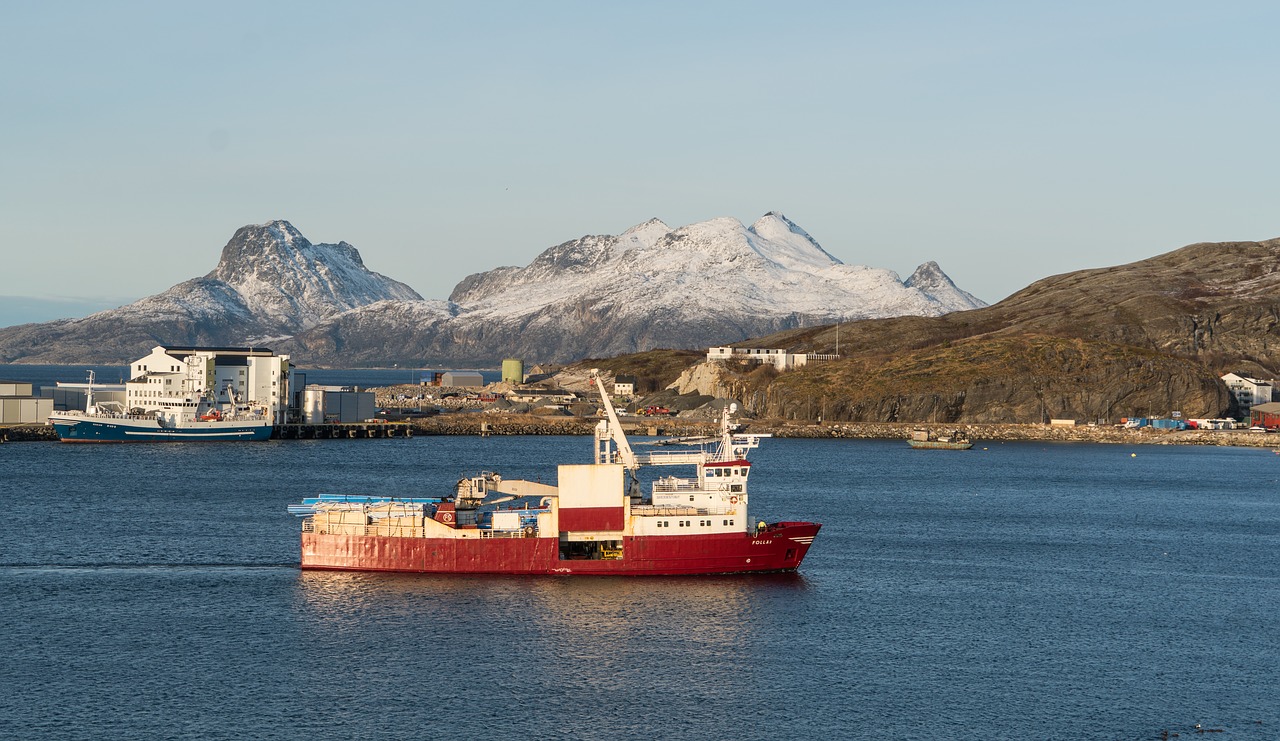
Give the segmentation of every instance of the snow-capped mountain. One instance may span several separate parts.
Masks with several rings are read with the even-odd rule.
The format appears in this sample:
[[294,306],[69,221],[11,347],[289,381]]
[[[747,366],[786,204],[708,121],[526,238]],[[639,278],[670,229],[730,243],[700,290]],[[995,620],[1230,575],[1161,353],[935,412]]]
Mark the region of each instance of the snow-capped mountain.
[[446,300],[426,301],[408,286],[366,269],[356,249],[347,243],[311,244],[287,221],[242,227],[227,244],[214,271],[129,305],[78,319],[0,329],[0,362],[128,362],[157,344],[268,345],[306,364],[340,365],[490,363],[509,355],[537,362],[606,356],[661,347],[696,348],[739,341],[785,329],[850,319],[912,315],[932,316],[985,304],[957,288],[935,263],[923,264],[905,284],[890,270],[843,264],[782,214],[768,213],[748,228],[733,218],[718,218],[674,229],[654,218],[617,235],[587,236],[549,248],[524,267],[503,267],[466,277]]
[[929,261],[920,265],[904,283],[906,287],[918,289],[935,299],[948,313],[952,311],[961,311],[985,306],[986,304],[971,294],[958,288],[950,278],[944,273],[936,262]]
[[33,362],[126,362],[147,353],[155,344],[226,345],[264,344],[267,339],[287,337],[350,310],[378,301],[395,300],[421,301],[421,296],[408,286],[366,269],[357,250],[347,243],[311,244],[289,222],[280,220],[240,228],[222,250],[220,262],[210,273],[120,308],[98,312],[84,318],[18,326],[0,330],[0,359]]
[[278,220],[262,225],[241,227],[223,249],[219,265],[203,279],[224,284],[233,290],[259,321],[284,328],[304,329],[351,309],[389,299],[421,300],[421,296],[409,286],[367,269],[355,247],[344,241],[336,244],[312,244],[288,222]]
[[682,307],[693,321],[714,317],[717,313],[766,316],[801,315],[814,320],[912,315],[929,316],[986,305],[958,289],[933,262],[921,266],[906,284],[891,270],[846,265],[826,252],[811,236],[780,214],[769,213],[747,228],[733,218],[718,218],[672,230],[656,218],[616,236],[588,236],[547,249],[525,268],[505,267],[466,278],[449,297],[467,313],[498,317],[520,316],[566,302],[580,303],[587,298],[610,304],[615,312],[647,315],[662,307]]
[[719,218],[674,229],[654,218],[617,235],[587,236],[549,248],[524,267],[502,267],[465,278],[454,289],[447,303],[409,310],[386,302],[354,310],[296,336],[288,346],[300,358],[340,346],[358,362],[491,362],[508,355],[536,362],[606,356],[661,347],[696,347],[733,342],[790,328],[850,319],[913,315],[932,316],[986,305],[956,287],[934,262],[922,265],[907,284],[890,270],[843,264],[824,250],[811,236],[780,213],[768,213],[748,228],[733,218]]

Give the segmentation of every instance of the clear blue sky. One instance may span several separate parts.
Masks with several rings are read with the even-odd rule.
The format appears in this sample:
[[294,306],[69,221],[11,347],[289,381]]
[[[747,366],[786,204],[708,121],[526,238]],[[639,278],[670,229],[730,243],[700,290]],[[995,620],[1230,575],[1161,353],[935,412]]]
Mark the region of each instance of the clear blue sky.
[[[120,301],[149,295],[212,269],[225,242],[242,225],[286,218],[313,242],[347,241],[359,248],[368,266],[440,299],[468,273],[528,262],[546,247],[586,234],[614,234],[654,216],[675,227],[720,215],[750,222],[771,209],[784,212],[842,261],[910,272],[919,262],[934,259],[964,288],[992,302],[1048,274],[1139,260],[1196,241],[1257,240],[1280,236],[1275,190],[1280,94],[1280,5],[1264,2],[840,2],[249,3],[19,2],[7,3],[0,29],[0,297]],[[18,307],[44,303],[0,300],[0,326],[28,319]]]

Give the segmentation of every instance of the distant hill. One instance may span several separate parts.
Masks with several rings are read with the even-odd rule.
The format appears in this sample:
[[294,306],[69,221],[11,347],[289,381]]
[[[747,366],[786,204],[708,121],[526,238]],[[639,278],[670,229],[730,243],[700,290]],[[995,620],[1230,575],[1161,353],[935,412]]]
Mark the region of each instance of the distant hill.
[[1201,243],[1128,265],[1081,271],[1046,278],[990,307],[933,317],[899,317],[785,331],[753,339],[746,345],[839,354],[841,360],[781,374],[733,364],[716,374],[701,373],[686,391],[736,398],[757,414],[787,418],[870,421],[1041,422],[1060,417],[1087,421],[1137,415],[1222,416],[1233,404],[1219,376],[1228,370],[1241,369],[1269,378],[1280,368],[1280,239],[1261,242]]

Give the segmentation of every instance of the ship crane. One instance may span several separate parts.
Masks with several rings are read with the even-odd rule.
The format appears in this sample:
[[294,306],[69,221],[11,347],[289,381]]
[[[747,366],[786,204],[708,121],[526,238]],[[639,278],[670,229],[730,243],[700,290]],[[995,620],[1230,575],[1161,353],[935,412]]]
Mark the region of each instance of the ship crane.
[[[634,497],[639,495],[639,481],[636,473],[640,464],[627,439],[615,410],[603,383],[599,370],[594,368],[589,371],[590,379],[599,392],[606,415],[606,419],[600,421],[595,430],[596,454],[596,463],[603,464],[617,461],[622,463],[629,479],[628,494]],[[610,443],[618,450],[611,450]]]

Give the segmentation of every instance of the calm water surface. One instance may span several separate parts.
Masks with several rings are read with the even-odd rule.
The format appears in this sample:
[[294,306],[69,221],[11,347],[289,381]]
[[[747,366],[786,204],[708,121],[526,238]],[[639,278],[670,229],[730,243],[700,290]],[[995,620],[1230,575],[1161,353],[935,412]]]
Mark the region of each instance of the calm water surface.
[[78,446],[36,443],[0,445],[0,636],[0,738],[600,738],[1155,739],[1166,729],[1189,737],[1198,722],[1224,739],[1280,738],[1280,455],[1251,449],[982,443],[971,452],[912,451],[902,442],[769,440],[754,455],[752,517],[815,520],[825,524],[799,575],[676,579],[451,577],[300,572],[297,522],[285,505],[316,492],[438,492],[482,469],[549,482],[553,463],[588,460],[591,439],[547,437],[275,442],[239,445]]

